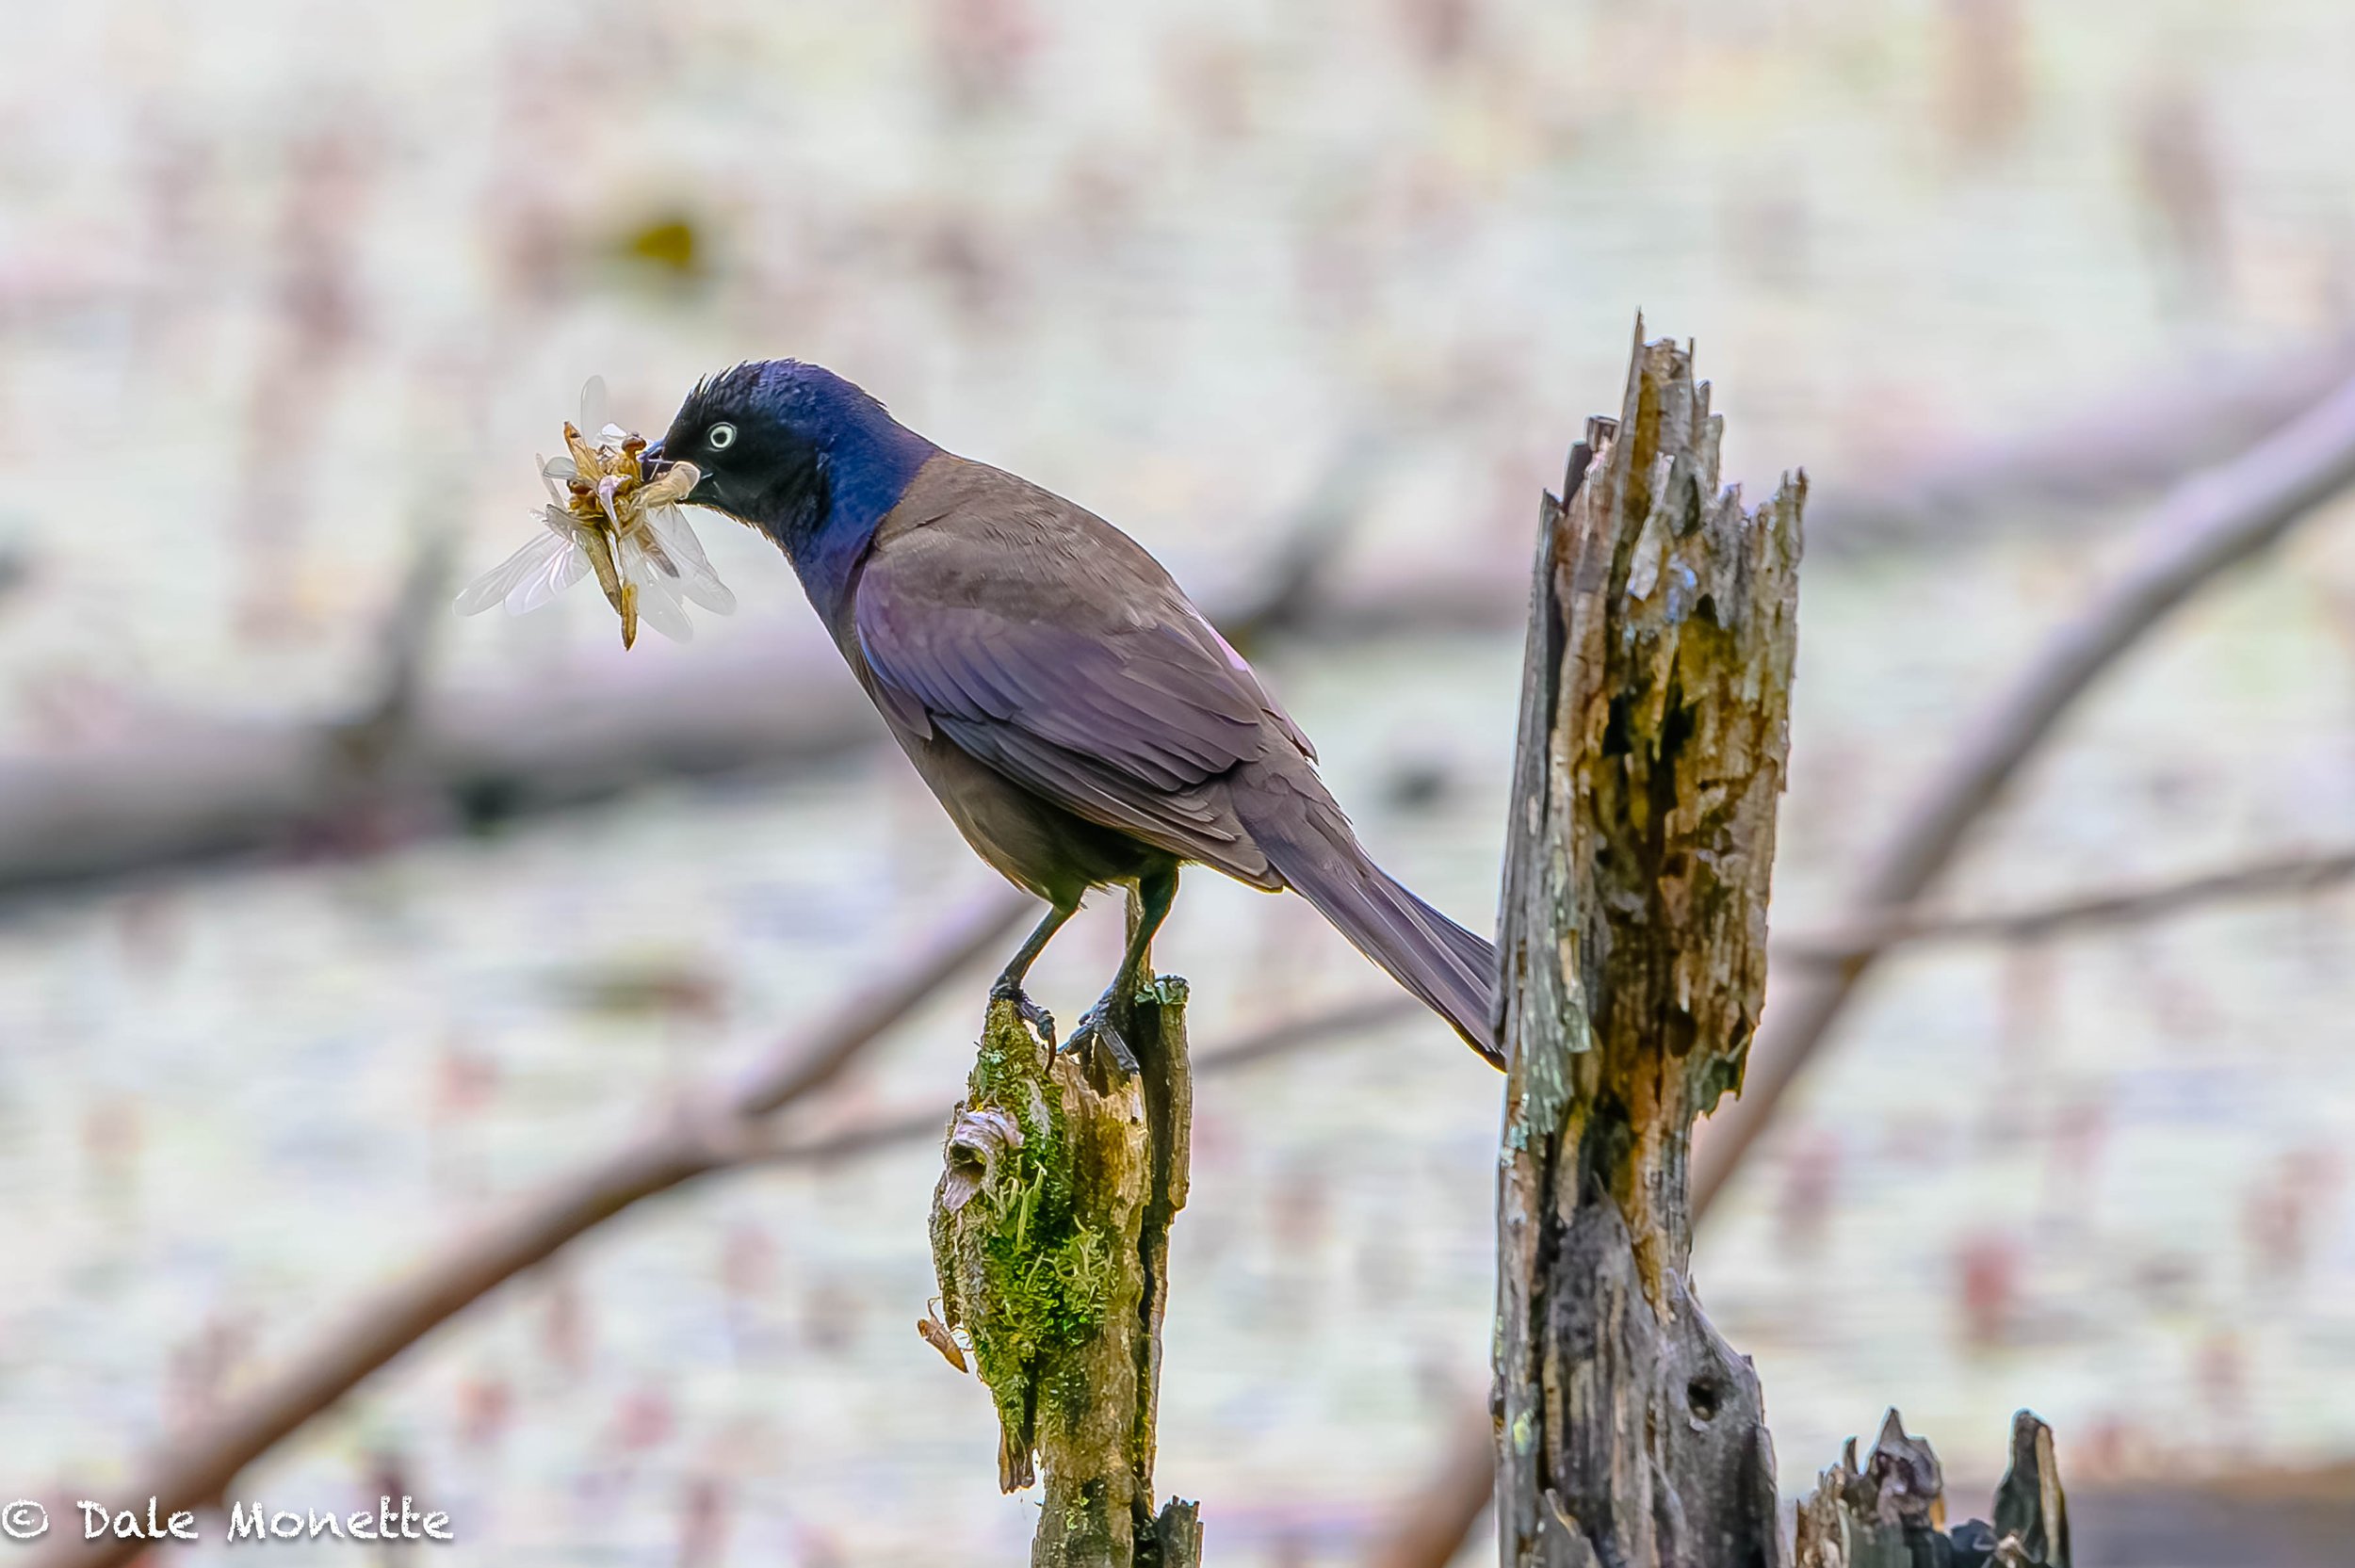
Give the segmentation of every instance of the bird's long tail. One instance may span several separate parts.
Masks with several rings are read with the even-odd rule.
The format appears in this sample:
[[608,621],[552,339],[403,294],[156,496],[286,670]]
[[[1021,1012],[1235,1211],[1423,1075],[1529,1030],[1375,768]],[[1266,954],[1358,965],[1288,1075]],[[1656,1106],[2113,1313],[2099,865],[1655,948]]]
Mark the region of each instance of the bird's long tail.
[[1497,1067],[1505,1065],[1496,1041],[1492,1008],[1496,960],[1491,943],[1458,925],[1384,872],[1357,843],[1340,811],[1320,789],[1311,795],[1287,781],[1269,781],[1275,787],[1238,791],[1235,806],[1258,847],[1289,885],[1310,901],[1350,942],[1454,1027],[1468,1044]]

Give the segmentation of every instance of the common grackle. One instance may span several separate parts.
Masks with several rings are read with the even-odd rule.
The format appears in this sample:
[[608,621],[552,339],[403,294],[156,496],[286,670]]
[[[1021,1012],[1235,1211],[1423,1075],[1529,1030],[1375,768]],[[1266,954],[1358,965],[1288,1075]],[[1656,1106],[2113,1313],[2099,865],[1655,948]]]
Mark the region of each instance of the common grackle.
[[1118,976],[1079,1030],[1128,1059],[1116,1024],[1144,976],[1147,944],[1174,900],[1180,864],[1202,863],[1259,889],[1299,891],[1354,944],[1500,1066],[1491,1016],[1492,946],[1442,915],[1373,865],[1314,769],[1312,744],[1145,550],[1091,512],[1009,473],[952,455],[902,426],[864,391],[820,366],[785,359],[741,364],[696,386],[648,459],[693,461],[703,476],[685,499],[749,523],[781,546],[853,671],[923,778],[981,858],[1050,907],[999,977],[995,992],[1048,1023],[1019,989],[1031,964],[1093,885],[1126,884],[1132,890],[1132,932]]

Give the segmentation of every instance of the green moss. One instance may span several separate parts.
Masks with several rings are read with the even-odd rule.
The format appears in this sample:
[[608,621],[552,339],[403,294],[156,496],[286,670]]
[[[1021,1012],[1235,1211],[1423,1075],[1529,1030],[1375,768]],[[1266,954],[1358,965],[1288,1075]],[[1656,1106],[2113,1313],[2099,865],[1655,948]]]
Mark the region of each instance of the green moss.
[[1072,1154],[1060,1091],[1048,1073],[1044,1053],[1010,1012],[994,1009],[968,1086],[970,1104],[1004,1109],[1021,1125],[1023,1138],[959,1220],[964,1243],[979,1260],[980,1289],[959,1307],[973,1346],[977,1366],[1011,1431],[1028,1432],[1045,1360],[1087,1339],[1101,1320],[1115,1275],[1111,1243],[1077,1213]]

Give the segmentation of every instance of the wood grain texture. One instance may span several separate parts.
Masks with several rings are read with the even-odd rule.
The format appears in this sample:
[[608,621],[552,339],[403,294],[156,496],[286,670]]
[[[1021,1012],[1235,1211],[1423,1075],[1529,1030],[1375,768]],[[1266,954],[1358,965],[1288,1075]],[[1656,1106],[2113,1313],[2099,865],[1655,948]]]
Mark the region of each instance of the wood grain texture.
[[1754,513],[1718,481],[1720,425],[1684,348],[1641,341],[1618,420],[1594,419],[1572,457],[1563,500],[1547,497],[1534,593],[1501,942],[1502,1040],[1511,1056],[1500,1190],[1500,1318],[1497,1350],[1502,1561],[1555,1568],[1768,1565],[1782,1561],[1770,1445],[1754,1372],[1710,1327],[1691,1289],[1687,1166],[1692,1122],[1737,1086],[1763,1001],[1769,879],[1785,768],[1804,477],[1790,478]]

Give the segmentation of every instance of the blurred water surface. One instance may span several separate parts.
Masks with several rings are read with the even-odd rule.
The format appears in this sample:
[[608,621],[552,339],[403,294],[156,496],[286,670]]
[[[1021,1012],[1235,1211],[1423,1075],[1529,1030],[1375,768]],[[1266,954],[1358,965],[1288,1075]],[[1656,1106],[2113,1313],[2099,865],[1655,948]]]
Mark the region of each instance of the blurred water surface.
[[[0,746],[60,753],[141,735],[169,713],[337,716],[371,688],[382,617],[423,531],[451,529],[467,572],[520,543],[539,451],[596,371],[628,422],[657,428],[697,374],[780,352],[840,368],[948,446],[1026,473],[1133,530],[1206,598],[1236,594],[1344,457],[1369,469],[1331,592],[1496,604],[1495,627],[1279,645],[1265,662],[1370,843],[1405,879],[1474,924],[1492,907],[1520,646],[1514,620],[1536,500],[1586,412],[1615,408],[1632,316],[1694,338],[1729,422],[1728,472],[1760,485],[1804,462],[1828,493],[1971,436],[2074,413],[2147,380],[2344,331],[2355,227],[2355,14],[2324,0],[1544,5],[1526,0],[1094,7],[1037,3],[304,6],[243,1],[27,10],[0,72],[0,412],[33,461],[0,510]],[[0,931],[0,1495],[107,1481],[492,1204],[634,1126],[665,1093],[758,1049],[984,881],[896,756],[706,790],[681,787],[382,858],[154,880],[21,907]],[[2355,1234],[2348,1212],[2350,908],[2343,896],[2221,912],[2027,952],[1943,951],[1892,965],[1711,1223],[1698,1279],[1723,1331],[1759,1362],[1791,1487],[1894,1400],[1960,1475],[1991,1473],[2016,1403],[2055,1421],[2071,1479],[2317,1461],[2355,1451]],[[987,1402],[917,1340],[934,1152],[918,1146],[825,1172],[737,1176],[647,1207],[474,1313],[240,1487],[278,1507],[372,1496],[387,1473],[456,1516],[463,1562],[869,1563],[1018,1560],[1032,1505],[995,1495]],[[1222,1561],[1340,1562],[1429,1462],[1485,1374],[1496,1084],[1435,1026],[1419,1023],[1206,1083],[1169,1338],[1162,1483],[1202,1497]],[[2347,834],[2355,816],[2355,553],[2343,507],[2146,649],[2070,726],[1969,857],[1956,897],[2002,903]],[[1778,926],[1833,917],[1843,877],[1996,682],[2120,555],[2105,519],[2062,514],[1967,525],[1919,548],[1821,557],[1810,570]],[[1198,1043],[1381,984],[1308,911],[1194,876],[1160,957],[1194,979]],[[433,680],[468,687],[561,677],[613,624],[586,589],[536,617],[437,625]],[[849,1088],[843,1115],[949,1098],[968,1052],[981,978],[936,1004]],[[758,540],[703,530],[746,608],[690,649],[648,639],[633,656],[679,664],[808,615],[785,566]],[[1095,994],[1117,947],[1104,911],[1050,953],[1038,990],[1065,1015]]]

